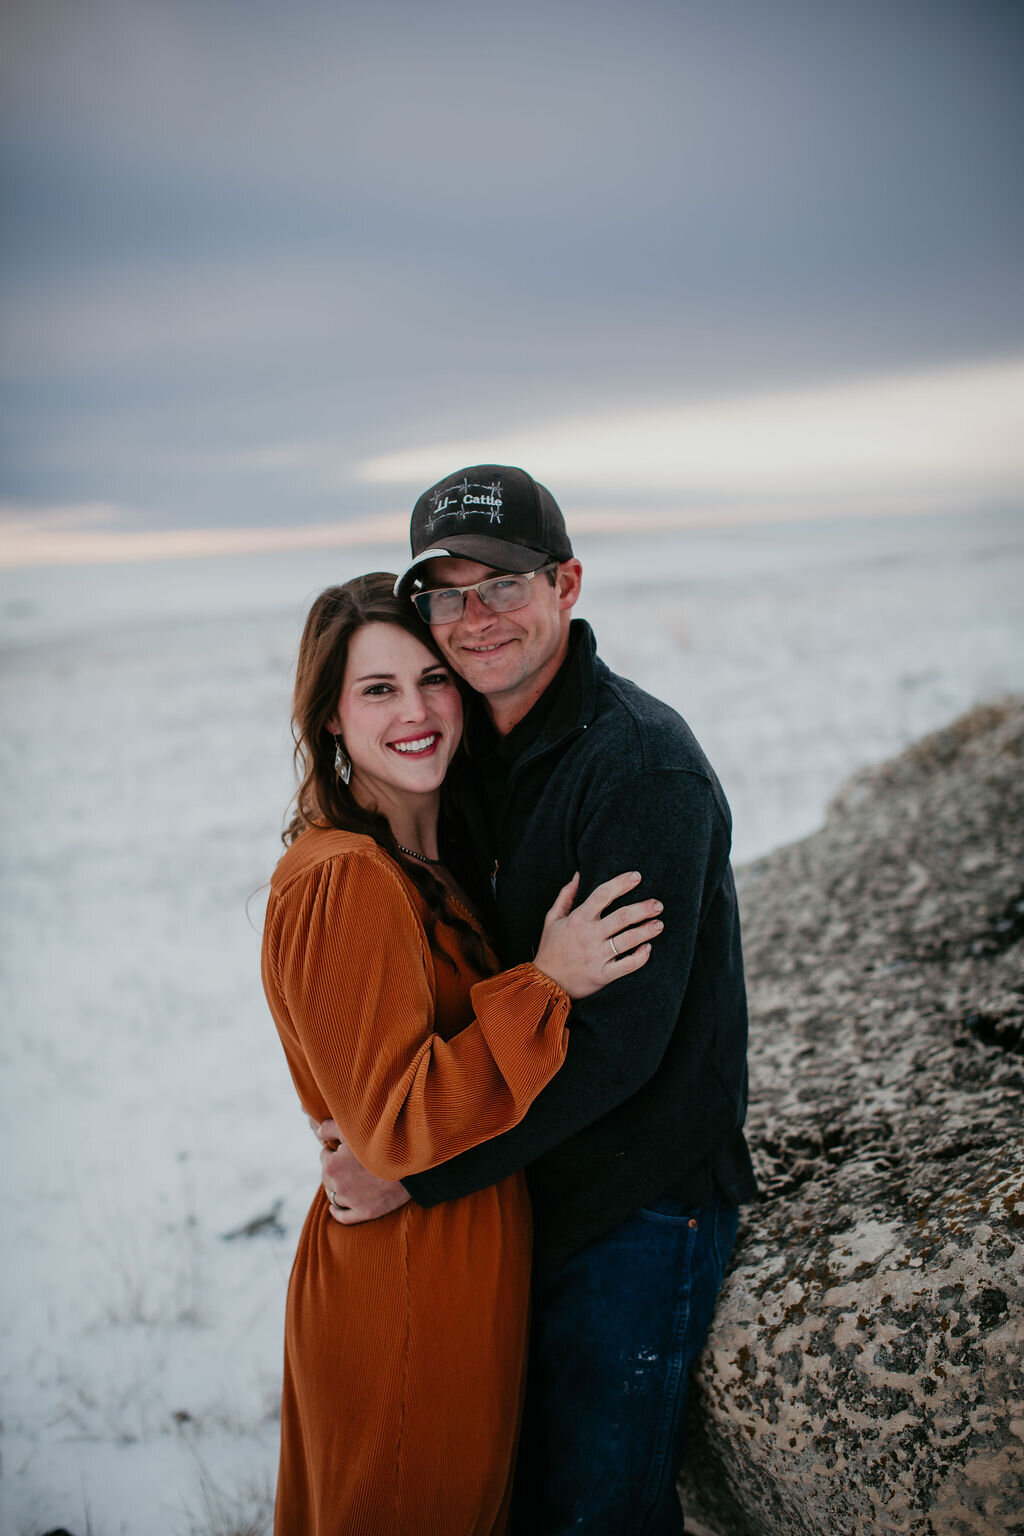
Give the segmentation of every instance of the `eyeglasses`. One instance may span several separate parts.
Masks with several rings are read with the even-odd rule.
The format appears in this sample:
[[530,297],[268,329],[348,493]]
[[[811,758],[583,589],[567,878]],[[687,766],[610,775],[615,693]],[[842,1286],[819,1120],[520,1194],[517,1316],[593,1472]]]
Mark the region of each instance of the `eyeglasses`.
[[551,562],[530,572],[504,574],[465,586],[424,591],[413,594],[412,600],[420,617],[427,623],[433,625],[452,622],[460,618],[464,612],[467,592],[475,592],[485,607],[495,612],[510,612],[528,606],[532,595],[531,584],[537,575],[557,568],[557,562]]

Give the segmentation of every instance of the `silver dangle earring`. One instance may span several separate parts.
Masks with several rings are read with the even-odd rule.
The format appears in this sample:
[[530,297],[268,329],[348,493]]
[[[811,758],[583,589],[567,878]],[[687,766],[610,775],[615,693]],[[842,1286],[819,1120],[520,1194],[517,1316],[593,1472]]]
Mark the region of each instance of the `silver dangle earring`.
[[336,748],[334,762],[335,772],[343,784],[347,786],[351,780],[352,765],[343,748],[340,734],[336,734],[334,738]]

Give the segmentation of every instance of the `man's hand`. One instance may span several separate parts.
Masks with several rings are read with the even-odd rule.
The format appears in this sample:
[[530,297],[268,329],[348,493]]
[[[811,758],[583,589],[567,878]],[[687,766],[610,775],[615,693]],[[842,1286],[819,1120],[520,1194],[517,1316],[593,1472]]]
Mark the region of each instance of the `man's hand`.
[[344,1141],[336,1123],[330,1119],[313,1127],[322,1144],[321,1154],[322,1182],[330,1204],[330,1217],[344,1225],[353,1225],[385,1215],[405,1204],[411,1198],[402,1184],[377,1178],[362,1166]]

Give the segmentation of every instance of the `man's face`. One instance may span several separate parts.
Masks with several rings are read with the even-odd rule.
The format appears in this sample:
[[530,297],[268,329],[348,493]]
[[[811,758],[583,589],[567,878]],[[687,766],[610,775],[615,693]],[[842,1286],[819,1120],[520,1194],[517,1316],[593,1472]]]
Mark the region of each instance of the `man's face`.
[[[557,566],[554,586],[547,574],[538,574],[532,582],[529,605],[508,613],[496,613],[485,606],[475,592],[467,593],[463,616],[449,623],[430,626],[436,641],[453,668],[486,699],[497,726],[505,731],[522,718],[555,676],[567,651],[570,611],[579,596],[581,569],[578,561],[572,559]],[[492,567],[460,558],[441,558],[426,564],[422,577],[425,588],[471,585],[502,573]]]

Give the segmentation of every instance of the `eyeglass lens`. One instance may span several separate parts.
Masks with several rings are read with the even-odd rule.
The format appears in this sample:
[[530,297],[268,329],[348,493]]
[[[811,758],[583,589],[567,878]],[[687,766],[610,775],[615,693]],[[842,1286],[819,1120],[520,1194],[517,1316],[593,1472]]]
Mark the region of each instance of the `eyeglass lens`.
[[450,588],[416,594],[413,600],[421,616],[429,623],[448,623],[460,617],[464,611],[467,591],[476,591],[485,606],[496,612],[508,612],[525,606],[530,602],[532,576],[537,573],[502,575],[465,588]]

